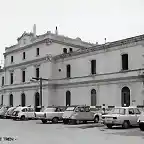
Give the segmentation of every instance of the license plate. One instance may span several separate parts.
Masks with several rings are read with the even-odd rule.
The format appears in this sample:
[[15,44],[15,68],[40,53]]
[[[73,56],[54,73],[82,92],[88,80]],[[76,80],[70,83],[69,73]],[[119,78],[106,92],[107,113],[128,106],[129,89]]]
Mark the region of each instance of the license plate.
[[107,121],[112,121],[114,119],[110,118],[107,118]]

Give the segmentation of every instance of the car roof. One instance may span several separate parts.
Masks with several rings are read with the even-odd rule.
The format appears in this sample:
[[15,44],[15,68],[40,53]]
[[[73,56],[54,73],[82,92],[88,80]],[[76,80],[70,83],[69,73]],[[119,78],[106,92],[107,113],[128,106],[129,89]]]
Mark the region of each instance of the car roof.
[[131,106],[127,107],[114,107],[117,108],[122,108],[126,109],[133,108],[138,108],[135,106]]

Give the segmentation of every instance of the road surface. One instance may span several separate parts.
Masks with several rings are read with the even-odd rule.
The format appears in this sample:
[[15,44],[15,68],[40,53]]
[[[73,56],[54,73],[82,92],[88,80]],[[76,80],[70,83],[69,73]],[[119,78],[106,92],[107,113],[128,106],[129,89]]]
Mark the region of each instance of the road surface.
[[[139,128],[135,128],[127,129],[127,130],[119,128],[115,128],[111,130],[106,128],[105,126],[101,126],[100,124],[92,124],[78,125],[74,126],[72,125],[54,124],[42,124],[41,121],[36,120],[26,121],[16,121],[4,119],[0,119],[0,137],[12,137],[14,138],[9,144],[88,144],[94,143],[107,144],[129,144],[127,143],[134,144],[138,143],[140,144],[144,142],[144,132],[139,131]],[[8,144],[6,140],[2,139],[0,143],[4,144]]]

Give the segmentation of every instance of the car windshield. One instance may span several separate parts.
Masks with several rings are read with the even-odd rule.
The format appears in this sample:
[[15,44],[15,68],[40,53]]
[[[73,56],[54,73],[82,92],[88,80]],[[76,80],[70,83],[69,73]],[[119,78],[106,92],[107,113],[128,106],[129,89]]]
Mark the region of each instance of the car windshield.
[[114,114],[123,114],[124,116],[125,112],[125,109],[123,108],[115,108],[113,109],[112,109],[111,113]]
[[15,109],[16,108],[13,108],[9,110],[8,113],[8,114],[12,114]]
[[68,111],[74,111],[75,107],[69,107],[65,110]]
[[54,112],[56,108],[47,108],[42,111],[44,112]]

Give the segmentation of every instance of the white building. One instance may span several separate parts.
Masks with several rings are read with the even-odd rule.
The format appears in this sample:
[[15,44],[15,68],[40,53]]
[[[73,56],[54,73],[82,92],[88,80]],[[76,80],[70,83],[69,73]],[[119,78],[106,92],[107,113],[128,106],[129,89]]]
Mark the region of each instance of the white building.
[[42,100],[42,105],[46,106],[49,105],[72,105],[76,104],[99,105],[105,104],[111,106],[118,105],[131,105],[134,100],[136,105],[144,105],[144,95],[142,77],[144,69],[143,57],[144,49],[144,35],[139,36],[100,45],[96,45],[84,42],[79,39],[73,39],[56,34],[49,32],[43,35],[36,36],[35,27],[33,33],[25,33],[18,39],[18,43],[16,45],[6,48],[4,53],[5,63],[3,70],[2,68],[0,73],[1,81],[1,88],[0,92],[1,96],[1,103],[8,105],[40,105],[39,86],[39,82],[30,81],[32,77],[41,77],[50,80],[48,81],[43,81]]

